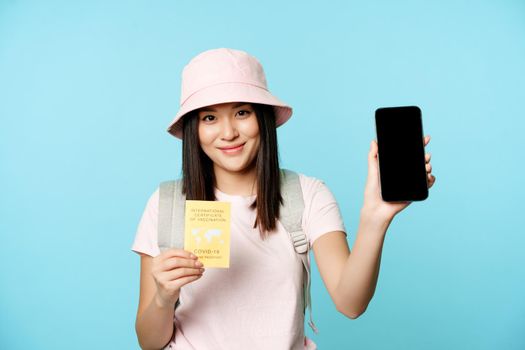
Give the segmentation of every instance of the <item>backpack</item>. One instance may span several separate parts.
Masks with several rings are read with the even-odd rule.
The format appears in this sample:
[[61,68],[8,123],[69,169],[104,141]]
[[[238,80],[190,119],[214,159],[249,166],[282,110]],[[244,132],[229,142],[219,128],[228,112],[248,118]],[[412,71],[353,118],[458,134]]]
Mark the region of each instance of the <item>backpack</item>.
[[[298,174],[289,170],[281,169],[281,194],[283,198],[283,203],[280,209],[280,216],[279,220],[290,236],[291,242],[294,246],[296,252],[300,257],[303,264],[303,302],[304,307],[303,314],[308,307],[310,319],[308,323],[316,335],[318,331],[312,319],[312,306],[310,292],[311,279],[310,274],[309,249],[309,243],[301,225],[304,208],[304,202]],[[185,197],[182,193],[182,180],[163,181],[159,187],[159,199],[158,242],[160,250],[163,251],[171,247],[184,248]],[[178,300],[175,307],[179,305]]]

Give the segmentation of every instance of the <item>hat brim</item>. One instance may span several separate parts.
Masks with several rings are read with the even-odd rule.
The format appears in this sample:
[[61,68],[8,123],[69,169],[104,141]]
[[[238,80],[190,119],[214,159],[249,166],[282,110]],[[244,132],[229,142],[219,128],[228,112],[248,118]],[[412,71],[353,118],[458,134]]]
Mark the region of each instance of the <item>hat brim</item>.
[[264,104],[274,106],[277,127],[285,123],[292,116],[292,108],[274,96],[268,90],[250,84],[240,83],[221,83],[200,90],[191,95],[183,104],[167,129],[168,132],[177,138],[182,139],[182,133],[183,117],[190,112],[200,108],[216,104],[232,102],[243,102]]

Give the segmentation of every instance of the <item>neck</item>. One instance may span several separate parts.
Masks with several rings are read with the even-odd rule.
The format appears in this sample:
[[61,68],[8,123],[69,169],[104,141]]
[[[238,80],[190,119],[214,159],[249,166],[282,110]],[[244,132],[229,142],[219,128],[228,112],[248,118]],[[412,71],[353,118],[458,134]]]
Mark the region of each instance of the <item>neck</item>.
[[214,165],[214,170],[216,183],[216,187],[222,192],[232,195],[248,196],[256,194],[257,188],[256,180],[257,178],[256,167],[254,166],[250,167],[250,168],[240,172],[229,172]]

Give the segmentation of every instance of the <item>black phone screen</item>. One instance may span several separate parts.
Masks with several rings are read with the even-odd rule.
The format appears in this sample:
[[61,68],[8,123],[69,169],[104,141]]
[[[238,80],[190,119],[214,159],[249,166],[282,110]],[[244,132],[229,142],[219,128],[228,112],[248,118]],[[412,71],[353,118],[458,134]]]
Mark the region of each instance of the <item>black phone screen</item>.
[[378,150],[379,173],[380,177],[381,195],[384,201],[417,201],[426,199],[428,195],[428,188],[426,172],[422,121],[421,110],[415,106],[391,107],[377,109],[375,115]]

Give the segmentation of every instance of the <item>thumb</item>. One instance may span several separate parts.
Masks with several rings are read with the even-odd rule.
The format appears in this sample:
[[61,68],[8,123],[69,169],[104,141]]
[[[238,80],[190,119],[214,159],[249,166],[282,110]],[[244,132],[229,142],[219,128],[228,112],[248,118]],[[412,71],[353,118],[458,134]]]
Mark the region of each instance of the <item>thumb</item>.
[[376,139],[371,141],[369,152],[368,155],[368,166],[369,176],[376,177],[378,173],[377,155],[378,151],[378,147]]
[[375,165],[375,162],[377,158],[378,148],[377,142],[375,139],[371,141],[368,155],[369,165]]

